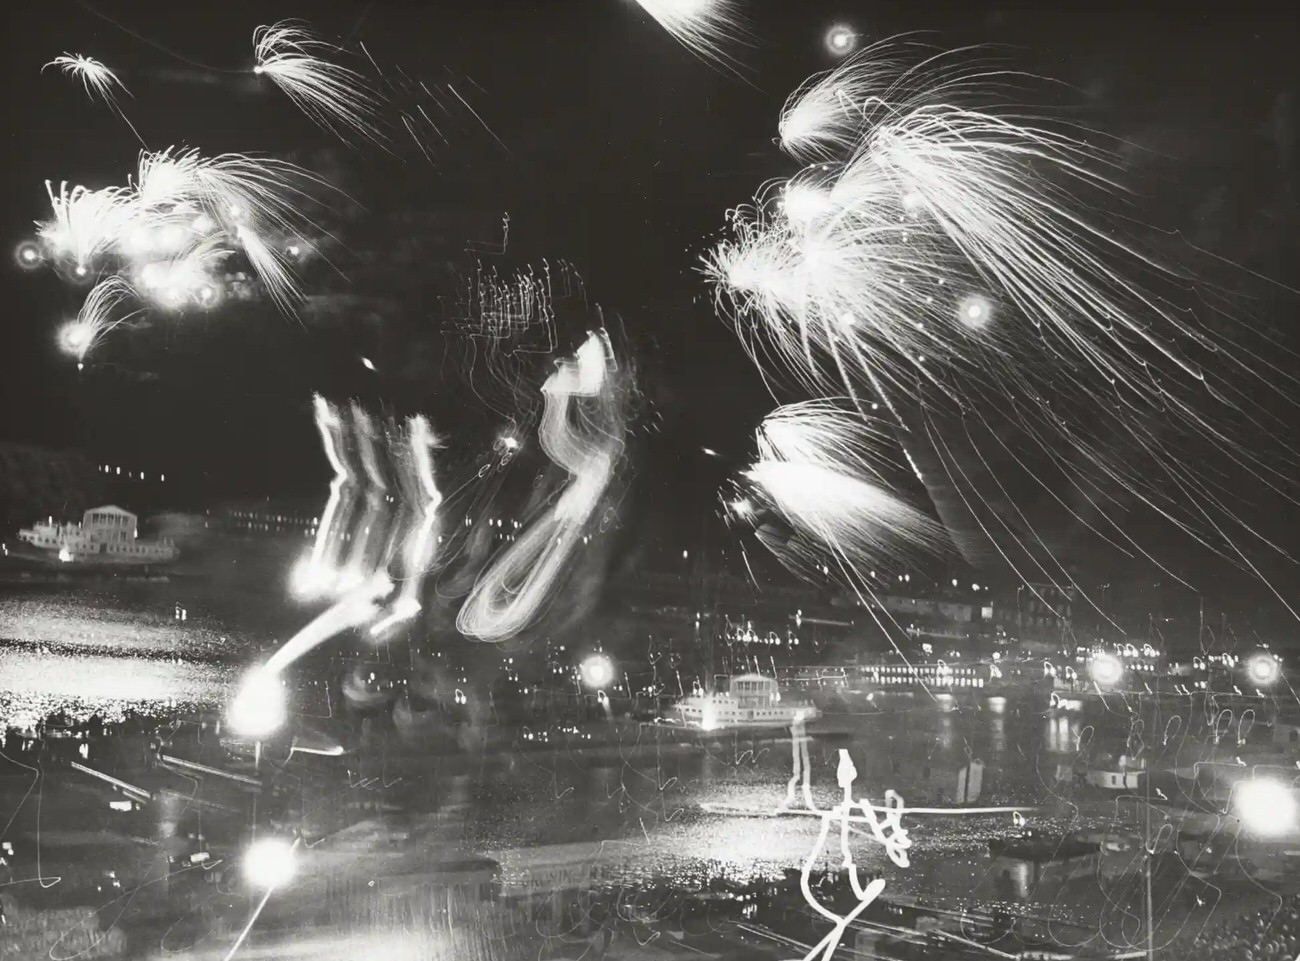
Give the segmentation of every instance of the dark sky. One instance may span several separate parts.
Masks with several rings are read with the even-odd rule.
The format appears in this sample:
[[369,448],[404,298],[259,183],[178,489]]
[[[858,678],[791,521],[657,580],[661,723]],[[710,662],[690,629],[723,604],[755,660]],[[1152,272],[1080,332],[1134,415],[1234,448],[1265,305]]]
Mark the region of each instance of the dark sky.
[[[779,104],[802,78],[831,64],[820,41],[830,23],[848,23],[868,40],[921,30],[937,45],[992,44],[1009,66],[1065,82],[1053,95],[1071,118],[1132,142],[1124,154],[1142,218],[1287,284],[1296,284],[1295,21],[1278,2],[1222,5],[1092,3],[738,2],[749,11],[757,45],[734,51],[751,70],[751,84],[717,72],[676,45],[629,0],[254,3],[243,0],[210,4],[102,0],[94,5],[58,1],[8,5],[5,235],[15,244],[46,211],[43,180],[120,184],[139,150],[126,126],[42,63],[64,51],[92,55],[116,69],[133,94],[123,105],[152,148],[185,143],[202,149],[310,153],[332,145],[275,90],[250,78],[252,28],[285,17],[306,16],[322,35],[364,41],[378,62],[431,78],[450,72],[474,79],[471,101],[505,148],[470,122],[457,127],[434,167],[364,149],[340,154],[350,190],[374,215],[457,202],[492,217],[510,211],[514,262],[566,259],[578,267],[594,300],[617,316],[642,349],[646,391],[663,412],[664,428],[640,473],[679,479],[681,491],[707,498],[720,470],[693,453],[705,444],[740,459],[749,450],[751,429],[772,404],[726,327],[715,318],[694,267],[729,207],[746,200],[763,180],[795,170],[772,146]],[[375,324],[317,330],[271,313],[165,322],[101,366],[79,374],[54,348],[56,322],[75,311],[79,292],[11,267],[3,273],[6,315],[0,359],[0,436],[121,452],[153,470],[203,475],[215,490],[251,493],[314,488],[323,476],[304,401],[311,390],[385,403],[404,389],[360,369],[355,355],[384,348]],[[1290,322],[1261,290],[1265,313],[1280,326]],[[335,262],[344,276],[354,270],[346,250]]]

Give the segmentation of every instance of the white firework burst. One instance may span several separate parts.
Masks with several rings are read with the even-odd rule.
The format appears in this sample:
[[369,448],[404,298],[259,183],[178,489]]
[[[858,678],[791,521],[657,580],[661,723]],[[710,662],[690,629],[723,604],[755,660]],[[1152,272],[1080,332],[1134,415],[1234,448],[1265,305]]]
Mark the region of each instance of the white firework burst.
[[383,141],[378,122],[379,97],[365,77],[356,70],[322,59],[322,55],[338,54],[339,48],[320,40],[300,22],[287,20],[258,27],[253,36],[256,63],[254,73],[268,77],[318,126],[341,137],[350,130],[378,144]]
[[727,52],[727,46],[747,42],[748,32],[735,0],[637,0],[640,7],[665,29],[673,38],[706,62],[734,71],[737,65],[733,56]]

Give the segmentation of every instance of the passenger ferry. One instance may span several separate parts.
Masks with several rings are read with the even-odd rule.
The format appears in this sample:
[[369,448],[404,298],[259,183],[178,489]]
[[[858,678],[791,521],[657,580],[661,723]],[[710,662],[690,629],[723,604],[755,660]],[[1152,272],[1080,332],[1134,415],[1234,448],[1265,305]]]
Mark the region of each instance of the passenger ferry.
[[85,511],[81,524],[55,524],[52,518],[47,521],[19,531],[18,536],[23,545],[16,547],[15,555],[67,566],[155,566],[175,561],[180,551],[170,539],[150,540],[139,538],[137,515],[115,506],[107,505]]
[[734,728],[786,728],[798,721],[809,721],[821,715],[819,709],[811,703],[783,698],[776,680],[756,673],[730,677],[727,691],[685,697],[673,706],[673,712],[683,725],[705,731],[723,730]]

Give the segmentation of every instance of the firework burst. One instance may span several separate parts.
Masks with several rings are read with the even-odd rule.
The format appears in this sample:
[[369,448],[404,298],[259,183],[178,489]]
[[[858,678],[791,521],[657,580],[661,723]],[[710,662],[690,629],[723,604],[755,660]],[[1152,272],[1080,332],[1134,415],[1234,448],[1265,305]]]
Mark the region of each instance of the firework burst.
[[136,296],[130,284],[120,277],[112,276],[96,284],[88,294],[75,320],[64,325],[59,332],[59,343],[62,350],[77,359],[79,367],[83,364],[86,356],[102,339],[111,330],[135,316],[139,311],[123,312],[121,307]]
[[745,41],[747,33],[743,19],[734,0],[636,0],[642,9],[676,40],[701,59],[734,72],[737,62],[726,51],[727,45]]
[[[1241,379],[1262,381],[1275,370],[1259,361],[1269,347],[1233,349],[1252,333],[1242,324],[1226,339],[1174,304],[1175,295],[1193,284],[1140,253],[1121,228],[1097,213],[1116,192],[1114,160],[1088,137],[979,107],[978,100],[1008,85],[1012,74],[959,64],[951,55],[918,59],[909,43],[876,45],[800,89],[784,107],[781,140],[790,154],[818,162],[784,184],[770,186],[732,216],[733,234],[706,257],[705,270],[755,360],[772,374],[788,373],[814,394],[847,393],[859,412],[885,407],[913,444],[944,442],[934,432],[935,416],[946,411],[971,423],[1014,424],[1027,450],[1010,452],[1025,469],[1037,451],[1036,481],[1049,491],[1064,488],[1092,502],[1107,484],[1154,509],[1203,542],[1250,566],[1225,532],[1234,525],[1257,537],[1213,475],[1192,468],[1187,445],[1201,445],[1246,466],[1273,489],[1294,497],[1282,472],[1261,460],[1226,423],[1262,425],[1276,419],[1250,400]],[[941,456],[950,483],[971,501],[998,495],[996,489],[975,490],[950,457]],[[1133,550],[1131,539],[1110,514],[1100,521],[1107,537]]]
[[376,143],[383,141],[378,122],[378,97],[365,78],[356,70],[322,59],[322,55],[338,53],[340,49],[318,39],[300,22],[285,20],[272,25],[258,27],[253,36],[256,65],[253,73],[270,78],[314,123],[341,138],[350,130]]

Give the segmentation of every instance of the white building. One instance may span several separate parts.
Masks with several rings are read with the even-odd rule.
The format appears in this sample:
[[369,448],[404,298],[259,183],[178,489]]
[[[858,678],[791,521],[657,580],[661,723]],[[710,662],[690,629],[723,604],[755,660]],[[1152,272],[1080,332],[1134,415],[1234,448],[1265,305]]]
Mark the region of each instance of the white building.
[[57,525],[53,520],[19,531],[19,539],[41,551],[57,554],[59,561],[67,563],[153,564],[172,561],[179,555],[175,544],[169,539],[155,541],[139,539],[136,514],[111,505],[87,509],[80,524]]

